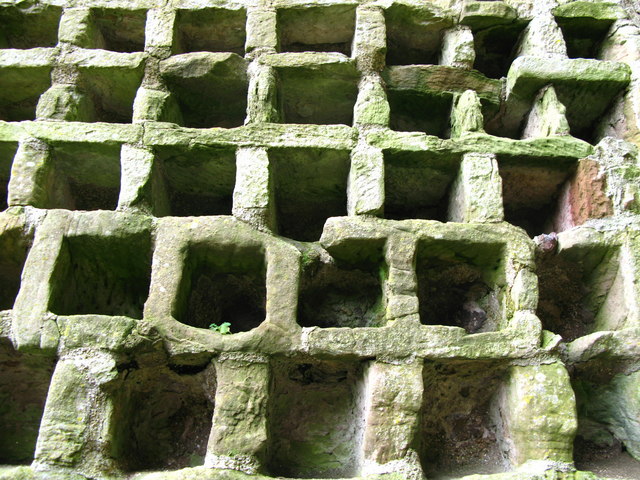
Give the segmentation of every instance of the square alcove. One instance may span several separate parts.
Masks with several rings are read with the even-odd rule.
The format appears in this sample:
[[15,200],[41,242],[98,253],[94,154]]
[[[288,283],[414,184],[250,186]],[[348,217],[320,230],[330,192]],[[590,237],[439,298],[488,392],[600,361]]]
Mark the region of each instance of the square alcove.
[[385,10],[387,41],[386,65],[414,65],[437,64],[441,50],[443,31],[453,25],[452,19],[448,19],[442,16],[438,12],[427,5],[412,5],[395,3]]
[[352,61],[320,64],[311,67],[307,66],[277,67],[277,82],[283,123],[310,124],[341,124],[351,126],[353,121],[353,113],[357,96],[359,75]]
[[0,142],[0,210],[6,209],[8,205],[8,184],[10,180],[12,164],[18,148],[18,142]]
[[183,216],[232,215],[232,199],[236,176],[235,148],[198,145],[192,146],[171,146],[155,147],[156,161],[153,172],[157,177],[161,186],[153,199],[155,213],[159,216]]
[[418,280],[418,292],[420,319],[422,324],[452,326],[464,328],[466,332],[471,334],[498,330],[504,322],[502,304],[506,286],[504,267],[504,245],[497,243],[478,243],[470,242],[427,239],[419,241],[416,262],[416,272]]
[[[554,74],[550,77],[540,76],[539,72],[545,68],[547,59],[531,55],[525,55],[515,59],[509,71],[509,91],[504,107],[498,116],[493,118],[485,117],[485,127],[488,134],[518,139],[522,137],[528,124],[528,118],[539,94],[548,84],[552,85],[559,103],[565,107],[564,115],[569,126],[571,136],[595,145],[600,139],[599,132],[604,118],[608,118],[629,85],[630,79],[628,65],[618,62],[603,62],[595,59],[575,58],[558,58],[554,60]],[[589,75],[575,73],[578,71],[588,71]]]
[[434,362],[430,361],[425,364],[423,372],[424,388],[420,434],[420,450],[423,467],[428,478],[439,479],[457,478],[475,474],[491,474],[503,472],[509,469],[508,463],[503,457],[501,451],[501,428],[497,425],[498,391],[505,377],[505,367],[495,362],[466,362],[462,361]]
[[242,126],[247,113],[248,80],[247,69],[247,61],[238,54],[231,52],[195,52],[172,56],[160,63],[160,73],[170,94],[167,112],[173,111],[172,118],[160,118],[159,121],[171,121],[185,127],[194,128],[210,128],[214,127],[231,128]]
[[460,158],[444,156],[428,152],[388,150],[384,152],[384,177],[385,199],[384,214],[385,218],[398,220],[411,219],[422,219],[446,221],[450,197],[451,186],[458,173]]
[[316,51],[321,52],[339,52],[349,56],[351,52],[351,45],[354,37],[356,4],[330,5],[310,5],[277,9],[277,27],[281,52],[289,52]]
[[174,25],[173,54],[178,54],[203,51],[214,52],[232,52],[240,55],[244,55],[246,36],[246,9],[205,8],[203,9],[180,9],[176,11],[176,19]]
[[562,32],[567,48],[567,53],[570,58],[599,58],[600,48],[610,29],[613,23],[613,19],[601,19],[589,17],[557,16],[556,21]]
[[517,50],[519,39],[523,31],[526,26],[526,22],[515,22],[492,26],[480,29],[473,29],[475,56],[474,68],[490,78],[498,79],[502,77],[506,77]]
[[625,284],[631,273],[630,266],[624,267],[621,262],[622,253],[619,247],[604,246],[578,246],[558,252],[538,253],[536,260],[536,268],[539,286],[539,299],[537,313],[544,328],[562,336],[565,342],[569,342],[585,335],[599,331],[612,331],[630,327],[628,317],[635,308],[633,304],[636,300],[625,295]]
[[451,113],[453,102],[453,94],[446,92],[439,93],[433,92],[422,92],[417,90],[388,88],[387,95],[390,107],[390,128],[397,131],[418,131],[444,139],[449,138]]
[[25,235],[25,233],[22,227],[17,227],[4,230],[0,235],[0,311],[12,309],[20,288],[23,268],[32,242],[32,238]]
[[146,10],[135,10],[111,8],[90,8],[90,14],[89,21],[94,30],[93,41],[92,45],[81,45],[87,48],[98,48],[118,52],[135,52],[144,51],[145,43],[145,38]]
[[152,249],[150,231],[110,236],[90,235],[64,236],[51,279],[51,291],[49,303],[49,309],[52,313],[65,316],[91,314],[95,315],[124,316],[137,319],[142,319],[143,307],[148,295],[150,282]]
[[321,361],[308,359],[296,361],[288,360],[275,360],[272,367],[272,388],[269,403],[270,459],[267,463],[267,469],[272,476],[295,478],[344,478],[357,476],[361,467],[358,448],[362,440],[364,421],[363,366],[357,362]]
[[216,382],[215,369],[212,364],[185,366],[139,367],[134,361],[119,367],[120,377],[107,387],[107,393],[113,400],[113,415],[111,423],[112,455],[124,472],[135,472],[153,470],[175,470],[203,465],[212,424],[215,402]]
[[575,171],[576,165],[574,161],[544,161],[517,159],[507,159],[501,158],[499,162],[499,171],[502,182],[502,191],[505,221],[522,228],[532,237],[547,232],[558,231],[561,212],[559,206],[563,187]]
[[269,159],[272,166],[272,182],[275,192],[276,214],[279,234],[300,241],[317,241],[322,233],[325,221],[330,217],[347,215],[347,183],[350,166],[350,152],[346,150],[336,150],[317,148],[275,148],[268,151]]
[[182,273],[178,295],[172,314],[176,320],[189,326],[206,329],[213,324],[220,325],[226,322],[230,323],[231,333],[246,332],[259,326],[266,319],[266,259],[262,247],[227,244],[222,245],[202,243],[190,244]]
[[79,71],[78,90],[87,97],[88,105],[82,115],[86,118],[78,118],[77,121],[116,123],[131,123],[133,115],[133,104],[137,91],[141,84],[143,75],[143,63],[133,66],[80,66]]
[[34,66],[13,64],[0,67],[0,121],[17,121],[36,120],[36,108],[39,98],[51,86],[51,66],[45,65]]
[[606,355],[577,365],[570,369],[572,386],[575,394],[578,426],[573,449],[576,469],[593,472],[600,478],[640,478],[640,460],[638,460],[637,412],[638,404],[637,396],[640,374],[631,363]]
[[383,326],[386,322],[385,282],[388,276],[388,269],[384,259],[383,241],[373,241],[352,242],[344,248],[348,253],[339,259],[315,255],[312,250],[302,255],[305,260],[303,264],[298,302],[298,323],[304,327],[374,327]]
[[49,387],[55,363],[54,359],[41,355],[31,355],[17,351],[8,339],[2,338],[0,342],[0,407],[0,428],[2,432],[0,436],[0,465],[29,465],[33,460],[42,417]]
[[58,40],[58,28],[63,8],[56,6],[39,4],[35,2],[15,2],[11,7],[5,2],[0,8],[0,49],[10,48],[15,49],[27,49],[41,47],[55,47]]
[[118,204],[121,176],[120,153],[121,146],[117,144],[101,143],[102,144],[64,142],[53,144],[48,161],[52,164],[49,182],[43,188],[48,190],[46,208],[62,208],[72,210],[115,210]]

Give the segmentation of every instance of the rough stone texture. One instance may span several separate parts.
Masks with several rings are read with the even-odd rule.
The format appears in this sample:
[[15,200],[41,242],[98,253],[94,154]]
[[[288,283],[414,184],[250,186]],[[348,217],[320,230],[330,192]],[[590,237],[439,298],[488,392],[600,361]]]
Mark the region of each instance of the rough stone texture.
[[0,480],[146,480],[316,478],[519,480],[640,479],[640,126],[640,16],[630,1],[274,0],[4,0],[0,10]]

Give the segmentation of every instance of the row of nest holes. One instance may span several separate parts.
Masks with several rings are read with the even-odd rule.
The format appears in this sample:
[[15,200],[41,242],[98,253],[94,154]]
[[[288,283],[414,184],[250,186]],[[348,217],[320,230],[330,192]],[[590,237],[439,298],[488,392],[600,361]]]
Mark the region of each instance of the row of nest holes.
[[[506,221],[522,228],[532,237],[542,233],[563,231],[592,217],[607,217],[611,212],[595,201],[591,179],[597,177],[597,167],[585,160],[578,162],[558,162],[553,166],[505,158],[498,160],[502,186],[502,197]],[[275,148],[268,151],[278,234],[300,241],[318,241],[327,218],[347,215],[347,196],[350,159],[349,151],[339,150],[300,148]],[[234,190],[236,185],[236,154],[234,148],[209,146],[185,147],[155,147],[156,159],[153,169],[154,191],[148,200],[155,216],[197,216],[232,215]],[[384,218],[395,220],[416,219],[450,221],[449,208],[454,201],[453,185],[459,174],[459,158],[444,158],[430,152],[397,152],[385,151],[384,156]],[[43,188],[48,191],[47,204],[37,204],[42,208],[59,208],[71,210],[114,210],[118,207],[121,179],[120,145],[70,143],[54,145],[49,160],[54,168],[54,174]],[[17,143],[0,143],[0,208],[7,208],[8,185]]]
[[[336,51],[350,56],[355,27],[356,10],[354,4],[278,9],[277,22],[281,51]],[[201,51],[244,53],[246,37],[246,11],[242,9],[205,8],[196,10],[177,10],[174,31],[173,54]],[[387,65],[437,64],[441,48],[443,31],[452,26],[451,20],[437,17],[421,21],[419,12],[406,5],[393,5],[385,11],[387,32]],[[120,52],[144,51],[146,11],[105,8],[91,8],[89,21],[95,32],[82,47],[99,48]],[[4,38],[0,38],[0,48],[52,47],[56,45],[58,25],[62,9],[53,5],[34,9],[22,10],[16,7],[0,8],[0,22],[4,27]],[[518,38],[528,22],[516,21],[506,24],[496,18],[496,25],[474,30],[477,69],[491,78],[499,78],[505,75],[518,43]],[[557,18],[564,35],[570,57],[596,58],[599,47],[613,22],[609,20],[577,18]]]
[[[357,476],[362,468],[360,448],[365,420],[366,365],[360,362],[273,359],[271,363],[271,384],[268,400],[269,453],[265,467],[270,475],[293,478],[344,478]],[[213,365],[186,368],[175,365],[140,368],[135,361],[121,366],[117,379],[102,388],[112,403],[109,437],[113,446],[111,455],[121,471],[175,470],[204,464],[216,403],[217,375]],[[433,479],[458,477],[472,473],[497,473],[512,470],[511,466],[501,451],[510,450],[498,418],[510,418],[513,412],[503,412],[499,397],[507,377],[508,368],[498,362],[427,361],[423,370],[424,389],[418,433],[415,442],[425,472]],[[31,358],[5,343],[0,346],[0,394],[4,400],[0,420],[3,435],[0,441],[0,463],[10,465],[30,464],[33,459],[54,365],[53,361]],[[608,474],[622,473],[625,478],[639,463],[625,453],[624,443],[613,433],[611,419],[598,417],[598,409],[589,409],[595,394],[617,387],[614,371],[595,379],[587,372],[576,372],[571,377],[578,407],[578,435],[573,449],[577,467]],[[46,422],[55,421],[55,411],[49,408]]]
[[[65,237],[52,274],[49,310],[58,315],[103,315],[141,318],[150,287],[152,247],[149,232],[117,239],[89,236]],[[618,248],[595,247],[557,254],[545,254],[537,258],[540,295],[538,313],[544,328],[561,335],[566,342],[597,331],[619,330],[628,326],[634,306],[624,291],[625,278],[633,274],[620,258],[622,252]],[[416,258],[417,292],[422,324],[461,327],[471,334],[500,330],[504,323],[504,253],[499,245],[474,245],[458,248],[450,242],[423,242],[419,244]],[[263,251],[256,248],[235,248],[232,253],[217,245],[203,244],[189,247],[172,315],[183,324],[206,329],[212,324],[231,323],[233,333],[248,331],[259,326],[265,319],[267,302],[266,263]],[[377,327],[386,325],[386,306],[385,293],[388,271],[383,255],[383,241],[373,241],[360,249],[362,258],[327,260],[311,256],[304,262],[298,299],[297,320],[302,327]],[[0,309],[11,309],[20,288],[21,275],[28,251],[27,242],[17,230],[6,232],[0,239],[3,247],[0,259]],[[465,255],[473,250],[473,258]]]
[[[86,122],[131,123],[133,118],[133,106],[143,75],[143,68],[131,69],[116,67],[80,69],[78,83],[74,86],[51,86],[51,67],[34,67],[16,68],[10,67],[6,76],[0,75],[0,85],[5,93],[0,92],[0,120],[11,121],[35,120],[40,98],[47,92],[40,107],[39,116]],[[241,59],[234,57],[212,65],[211,69],[224,67],[226,74],[215,76],[210,71],[199,77],[192,76],[188,78],[169,74],[165,80],[169,95],[164,100],[157,120],[191,128],[231,128],[243,126],[246,118],[249,81]],[[351,65],[343,65],[341,73],[336,73],[336,65],[329,67],[305,68],[277,68],[276,85],[278,102],[279,123],[328,125],[333,124],[352,125],[358,92],[359,74]],[[450,92],[427,92],[390,86],[386,89],[390,111],[390,128],[397,131],[417,131],[445,139],[450,137],[451,117],[454,94]],[[598,104],[591,107],[576,103],[574,90],[558,89],[559,100],[567,105],[567,117],[573,136],[591,142],[596,140],[602,110],[608,106]],[[520,139],[524,125],[506,130],[497,119],[499,105],[482,100],[482,108],[488,134]],[[51,95],[69,96],[72,92],[75,103],[68,107],[74,118],[66,117],[67,111],[48,112],[53,102]]]

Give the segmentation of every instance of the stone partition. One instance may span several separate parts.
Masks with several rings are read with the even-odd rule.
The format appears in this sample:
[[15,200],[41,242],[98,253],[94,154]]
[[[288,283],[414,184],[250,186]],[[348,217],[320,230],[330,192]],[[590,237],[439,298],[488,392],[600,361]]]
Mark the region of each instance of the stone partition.
[[0,0],[0,480],[255,480],[315,478],[389,480],[579,480],[640,479],[640,13],[630,0],[577,0]]

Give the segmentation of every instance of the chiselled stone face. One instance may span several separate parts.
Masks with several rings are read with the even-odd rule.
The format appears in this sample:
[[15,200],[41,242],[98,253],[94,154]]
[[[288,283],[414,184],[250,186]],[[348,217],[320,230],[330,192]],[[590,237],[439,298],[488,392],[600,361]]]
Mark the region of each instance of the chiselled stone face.
[[558,480],[639,479],[640,468],[640,12],[631,0],[322,0],[0,0],[0,480],[148,480],[304,478]]

